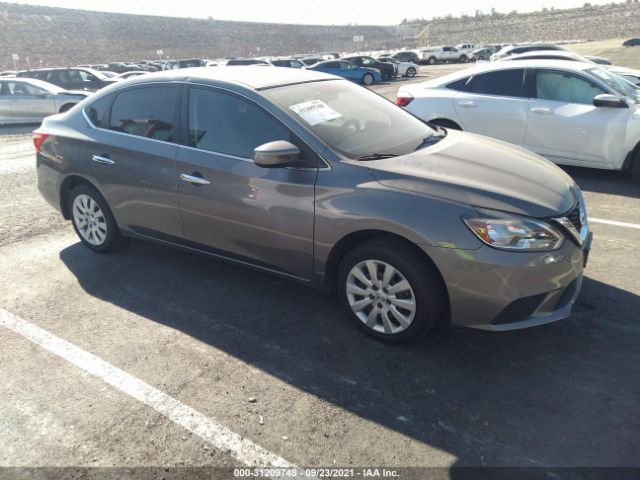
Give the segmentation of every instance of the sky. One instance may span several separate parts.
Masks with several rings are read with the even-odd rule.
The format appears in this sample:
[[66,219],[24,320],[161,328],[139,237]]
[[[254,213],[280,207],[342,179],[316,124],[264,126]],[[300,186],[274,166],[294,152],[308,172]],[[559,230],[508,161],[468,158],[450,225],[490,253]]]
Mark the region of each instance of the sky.
[[[227,0],[182,0],[178,1],[144,0],[19,0],[11,3],[17,3],[114,12],[202,18],[212,17],[221,20],[229,20],[308,24],[331,24],[342,25],[350,23],[359,24],[391,25],[400,23],[403,18],[429,18],[451,14],[458,17],[461,13],[472,14],[478,9],[488,13],[493,8],[500,12],[507,13],[515,9],[520,12],[530,11],[553,7],[557,9],[578,7],[584,4],[584,0],[522,0],[516,4],[513,0],[450,0],[430,4],[424,0],[365,1],[361,0]],[[604,4],[608,1],[589,0],[593,4]]]

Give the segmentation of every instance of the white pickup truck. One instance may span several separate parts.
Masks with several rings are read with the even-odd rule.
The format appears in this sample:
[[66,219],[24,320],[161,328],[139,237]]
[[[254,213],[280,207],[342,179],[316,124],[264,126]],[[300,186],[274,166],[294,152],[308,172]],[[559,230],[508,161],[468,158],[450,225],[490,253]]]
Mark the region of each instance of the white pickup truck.
[[450,46],[436,46],[422,49],[419,51],[420,59],[420,63],[425,63],[431,65],[443,62],[458,63],[464,63],[470,60],[470,54],[463,51],[459,51],[457,48]]

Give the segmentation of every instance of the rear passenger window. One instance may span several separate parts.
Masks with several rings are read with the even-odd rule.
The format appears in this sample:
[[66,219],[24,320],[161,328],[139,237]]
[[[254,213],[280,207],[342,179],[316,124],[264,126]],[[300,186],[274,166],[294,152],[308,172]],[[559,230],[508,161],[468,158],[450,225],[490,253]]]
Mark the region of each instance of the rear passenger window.
[[511,97],[525,97],[523,83],[524,69],[510,69],[485,73],[473,77],[466,91],[479,94],[493,95]]
[[113,95],[107,95],[102,97],[85,107],[84,112],[92,125],[95,127],[109,129],[108,120],[108,109],[113,99]]
[[253,158],[253,150],[264,143],[280,140],[290,141],[290,136],[287,129],[257,106],[238,97],[210,90],[194,88],[190,90],[189,97],[188,128],[190,146],[214,152],[246,158]]
[[469,80],[469,77],[465,77],[465,78],[455,81],[446,85],[446,88],[458,91],[465,91],[467,90],[466,85]]
[[168,142],[176,142],[176,136],[175,122],[177,107],[178,91],[176,87],[170,86],[152,86],[154,87],[133,88],[118,94],[111,108],[109,129],[127,134],[160,140]]

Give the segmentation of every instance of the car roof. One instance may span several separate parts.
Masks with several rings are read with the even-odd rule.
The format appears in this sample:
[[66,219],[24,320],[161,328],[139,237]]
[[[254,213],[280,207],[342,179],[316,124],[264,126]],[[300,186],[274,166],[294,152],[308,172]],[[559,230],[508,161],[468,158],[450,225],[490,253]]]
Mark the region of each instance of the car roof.
[[443,85],[462,78],[483,73],[494,71],[510,69],[537,68],[559,68],[564,70],[577,71],[581,71],[599,67],[595,64],[566,60],[533,59],[529,60],[524,59],[519,61],[497,62],[490,62],[479,64],[469,68],[458,71],[448,75],[424,82],[423,84],[436,85]]
[[0,82],[19,82],[28,83],[48,90],[52,92],[62,91],[63,89],[55,85],[48,82],[42,80],[25,77],[0,77]]
[[146,83],[150,81],[158,81],[221,82],[236,84],[257,90],[292,84],[335,79],[339,77],[311,70],[280,68],[266,68],[258,66],[223,66],[219,67],[198,67],[165,71],[149,73],[126,81],[129,86],[138,83]]
[[[551,57],[557,57],[557,60],[568,59],[568,57],[576,59],[580,59],[582,57],[580,55],[574,52],[566,50],[533,50],[513,55],[500,60],[501,61],[509,61],[527,59],[531,58],[536,56],[543,55]],[[551,58],[546,59],[551,61]],[[572,61],[571,59],[566,61]]]

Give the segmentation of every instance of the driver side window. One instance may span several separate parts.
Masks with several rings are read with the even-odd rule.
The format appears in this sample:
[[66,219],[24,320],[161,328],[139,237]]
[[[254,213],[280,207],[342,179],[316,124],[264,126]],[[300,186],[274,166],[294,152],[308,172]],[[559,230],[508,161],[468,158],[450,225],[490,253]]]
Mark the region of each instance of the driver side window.
[[536,98],[543,100],[548,100],[569,103],[584,104],[591,105],[595,96],[600,94],[607,93],[601,88],[588,80],[570,73],[557,71],[536,71]]

